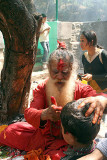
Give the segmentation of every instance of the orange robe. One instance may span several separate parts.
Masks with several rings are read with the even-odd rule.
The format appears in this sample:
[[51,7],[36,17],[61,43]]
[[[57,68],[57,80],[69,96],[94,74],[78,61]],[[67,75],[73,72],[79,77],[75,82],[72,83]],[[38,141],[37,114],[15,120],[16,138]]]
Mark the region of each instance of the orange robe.
[[[44,154],[49,154],[52,159],[53,160],[58,160],[62,157],[64,156],[63,151],[67,148],[67,144],[66,143],[63,139],[61,135],[60,122],[61,121],[55,122],[55,123],[48,120],[49,121],[41,121],[40,119],[43,108],[44,109],[48,107],[47,105],[46,96],[46,92],[45,87],[46,89],[46,84],[47,80],[45,80],[45,81],[37,86],[33,92],[33,96],[34,96],[33,100],[31,103],[30,108],[27,108],[25,111],[25,118],[27,122],[19,122],[9,125],[4,131],[4,132],[1,132],[0,137],[0,143],[4,144],[11,147],[20,149],[21,150],[29,151],[41,148],[43,150]],[[82,82],[77,81],[76,83],[74,95],[74,100],[76,100],[80,98],[83,98],[91,96],[95,96],[97,95],[95,90],[93,90],[91,86],[84,84],[80,83]],[[5,137],[4,139],[4,134],[5,132]]]

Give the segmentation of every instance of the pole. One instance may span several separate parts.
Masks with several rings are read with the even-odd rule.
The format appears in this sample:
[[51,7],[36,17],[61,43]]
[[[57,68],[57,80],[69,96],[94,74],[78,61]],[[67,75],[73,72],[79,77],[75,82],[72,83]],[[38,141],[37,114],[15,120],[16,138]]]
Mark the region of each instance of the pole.
[[58,0],[56,0],[56,21],[58,21]]

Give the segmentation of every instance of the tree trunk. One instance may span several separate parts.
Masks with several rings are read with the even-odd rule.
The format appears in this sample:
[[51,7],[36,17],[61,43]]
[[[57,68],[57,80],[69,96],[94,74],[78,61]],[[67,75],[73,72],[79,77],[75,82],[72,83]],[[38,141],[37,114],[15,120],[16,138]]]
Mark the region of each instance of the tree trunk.
[[4,63],[3,68],[1,74],[1,98],[2,108],[0,111],[0,119],[3,123],[4,122],[11,119],[11,118],[19,113],[23,113],[24,109],[28,107],[28,99],[30,87],[31,75],[34,63],[35,63],[35,59],[37,51],[37,48],[39,36],[39,32],[41,24],[42,17],[40,16],[35,15],[35,17],[31,14],[30,13],[25,6],[23,1],[21,0],[0,0],[0,30],[2,31],[5,42],[5,48]]
[[26,4],[25,5],[30,13],[34,14],[36,10],[35,3],[34,5],[34,0],[24,0],[22,1]]

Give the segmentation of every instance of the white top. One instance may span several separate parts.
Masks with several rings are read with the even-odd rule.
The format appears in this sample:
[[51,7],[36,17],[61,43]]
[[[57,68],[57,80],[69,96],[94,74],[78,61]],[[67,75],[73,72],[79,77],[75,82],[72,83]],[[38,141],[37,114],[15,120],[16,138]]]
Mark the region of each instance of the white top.
[[48,30],[44,31],[44,30],[50,28],[51,28],[46,22],[44,23],[42,23],[41,27],[40,32],[45,31],[44,32],[42,35],[41,33],[39,38],[40,42],[48,42],[49,40],[49,31]]

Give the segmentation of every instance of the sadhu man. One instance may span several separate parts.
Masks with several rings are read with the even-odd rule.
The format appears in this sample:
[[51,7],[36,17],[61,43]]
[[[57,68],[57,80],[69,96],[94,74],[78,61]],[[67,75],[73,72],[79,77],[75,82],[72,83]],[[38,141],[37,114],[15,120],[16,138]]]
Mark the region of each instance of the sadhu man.
[[[104,110],[106,106],[105,103],[106,99],[104,94],[97,95],[95,90],[93,90],[91,86],[84,84],[77,80],[76,73],[77,68],[74,57],[71,52],[67,51],[68,50],[56,49],[50,56],[48,62],[49,77],[37,86],[33,92],[33,99],[30,105],[30,108],[26,108],[24,115],[27,122],[19,122],[9,125],[0,135],[0,143],[16,148],[27,151],[36,150],[40,148],[42,149],[44,154],[49,154],[52,160],[59,160],[61,157],[63,148],[67,145],[63,138],[62,139],[61,129],[60,114],[63,107],[68,102],[82,98],[88,97],[88,99],[85,99],[84,104],[87,102],[91,103],[88,113],[93,111],[97,107],[93,121],[94,124],[97,120],[100,121]],[[89,96],[95,96],[94,99]]]

